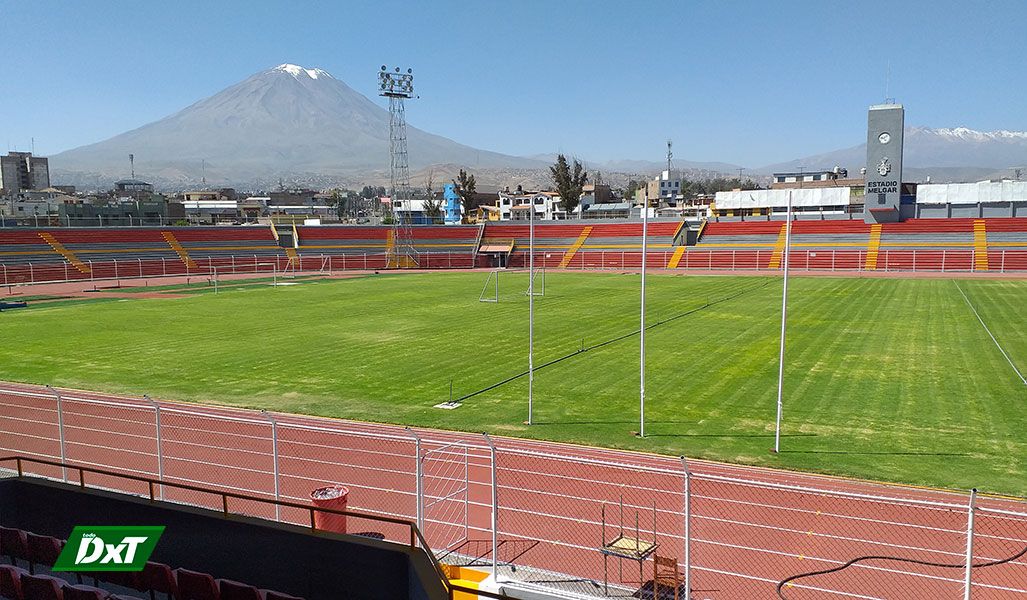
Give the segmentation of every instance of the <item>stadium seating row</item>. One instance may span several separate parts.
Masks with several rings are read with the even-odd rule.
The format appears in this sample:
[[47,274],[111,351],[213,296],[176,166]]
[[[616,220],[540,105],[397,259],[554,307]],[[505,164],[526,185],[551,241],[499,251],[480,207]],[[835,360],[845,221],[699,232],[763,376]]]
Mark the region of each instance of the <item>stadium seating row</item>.
[[[0,599],[13,600],[142,600],[114,592],[126,589],[147,593],[152,600],[159,594],[168,599],[181,600],[301,600],[295,597],[271,590],[262,590],[247,584],[225,579],[216,579],[209,574],[181,568],[175,569],[161,563],[147,562],[141,572],[101,572],[84,574],[93,580],[94,585],[83,585],[81,573],[76,578],[77,584],[52,574],[36,573],[42,567],[47,568],[55,563],[64,543],[59,539],[12,528],[0,527],[0,551],[9,564],[0,564]],[[26,563],[27,569],[20,566],[20,562]]]
[[[384,269],[393,238],[388,226],[297,226],[298,248],[282,248],[271,227],[228,227],[0,229],[0,284],[29,282],[207,273],[215,266],[222,272],[255,272],[297,267],[307,270]],[[933,264],[961,264],[965,252],[976,271],[996,265],[1017,268],[1027,247],[1027,218],[995,218],[991,219],[916,219],[892,224],[870,225],[857,220],[798,220],[792,225],[791,260],[802,257],[803,264],[829,264],[839,269],[850,263],[872,271],[880,258],[884,268]],[[682,221],[655,221],[648,224],[648,265],[665,268],[716,267],[774,269],[781,268],[784,245],[784,221],[706,222],[696,246],[683,247]],[[554,268],[629,268],[641,265],[642,224],[638,221],[616,222],[535,223],[536,265]],[[501,264],[518,267],[528,263],[529,224],[502,222],[476,226],[413,226],[411,232],[421,268],[461,268],[496,265],[496,249],[506,254]],[[479,256],[478,249],[488,247],[494,252]],[[937,261],[934,252],[946,253]]]

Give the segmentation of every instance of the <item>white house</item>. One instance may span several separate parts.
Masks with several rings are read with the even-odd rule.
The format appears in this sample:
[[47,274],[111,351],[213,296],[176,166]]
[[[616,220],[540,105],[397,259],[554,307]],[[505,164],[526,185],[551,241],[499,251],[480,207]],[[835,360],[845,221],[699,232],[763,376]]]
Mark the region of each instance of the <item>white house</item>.
[[515,192],[503,191],[499,192],[498,205],[500,212],[500,220],[504,221],[511,220],[527,220],[531,217],[529,211],[533,209],[535,214],[534,218],[538,220],[562,220],[567,219],[567,213],[563,208],[560,196],[554,192],[524,192],[519,189]]

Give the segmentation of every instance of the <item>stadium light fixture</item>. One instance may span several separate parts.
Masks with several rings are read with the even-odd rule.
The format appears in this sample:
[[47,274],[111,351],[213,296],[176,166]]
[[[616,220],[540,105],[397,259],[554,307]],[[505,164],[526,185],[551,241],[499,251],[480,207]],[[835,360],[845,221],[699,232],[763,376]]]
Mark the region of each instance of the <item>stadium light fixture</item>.
[[777,409],[774,453],[780,453],[780,435],[783,407],[783,384],[787,314],[787,307],[790,237],[792,222],[792,192],[789,190],[786,215],[786,232],[783,258],[784,262],[781,327],[779,355],[779,365],[777,399]]

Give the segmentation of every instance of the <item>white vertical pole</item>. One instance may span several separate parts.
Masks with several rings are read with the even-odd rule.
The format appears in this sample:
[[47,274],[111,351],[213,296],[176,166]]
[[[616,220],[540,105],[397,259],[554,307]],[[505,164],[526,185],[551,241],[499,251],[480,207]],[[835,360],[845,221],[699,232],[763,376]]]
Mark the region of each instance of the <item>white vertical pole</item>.
[[646,355],[645,348],[645,330],[646,326],[645,311],[646,306],[645,299],[645,289],[647,245],[647,215],[649,206],[648,185],[644,197],[644,204],[642,208],[643,219],[641,269],[640,298],[640,424],[639,437],[645,437],[645,363]]
[[423,506],[423,467],[421,457],[421,437],[409,427],[405,427],[406,431],[414,438],[415,442],[415,523],[424,535]]
[[691,587],[691,480],[691,475],[686,458],[682,455],[681,460],[684,471],[684,566],[685,599],[690,598]]
[[489,445],[490,449],[491,491],[492,508],[491,513],[492,559],[492,575],[494,581],[497,575],[498,563],[497,531],[498,521],[497,469],[496,456],[496,448],[491,438],[486,432],[482,434]]
[[533,287],[534,277],[534,230],[533,226],[534,216],[534,207],[533,200],[529,200],[533,203],[529,207],[529,284],[528,288],[529,302],[529,334],[528,357],[528,418],[527,422],[530,426],[533,422],[533,354],[534,310],[534,291]]
[[965,565],[964,582],[964,591],[963,596],[964,600],[970,600],[971,596],[972,582],[973,539],[974,535],[975,504],[977,489],[973,488],[971,490],[968,508],[968,517],[967,524]]
[[277,426],[277,422],[272,415],[265,410],[260,411],[270,422],[272,430],[273,475],[274,477],[274,495],[276,503],[275,508],[275,520],[281,522],[280,507],[280,487],[279,460]]
[[777,410],[775,434],[775,453],[780,452],[780,434],[783,405],[783,385],[785,350],[787,314],[787,302],[789,267],[790,234],[792,219],[792,193],[789,191],[786,219],[786,236],[784,252],[783,288],[782,303],[782,314],[779,357],[779,365],[777,399]]
[[[142,397],[153,406],[155,411],[155,421],[156,437],[157,455],[158,481],[163,482],[164,477],[163,470],[162,439],[161,416],[159,404],[146,395]],[[163,501],[163,486],[161,485],[159,489],[159,497]]]
[[46,387],[55,394],[58,421],[59,437],[59,444],[60,458],[62,465],[62,477],[64,482],[67,483],[67,470],[64,464],[66,464],[66,451],[65,434],[63,418],[62,398],[60,392],[48,384]]

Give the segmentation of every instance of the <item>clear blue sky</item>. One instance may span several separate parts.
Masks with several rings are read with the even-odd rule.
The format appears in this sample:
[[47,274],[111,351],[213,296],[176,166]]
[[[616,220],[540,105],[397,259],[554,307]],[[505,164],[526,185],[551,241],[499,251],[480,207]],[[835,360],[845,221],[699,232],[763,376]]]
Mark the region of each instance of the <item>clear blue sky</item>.
[[419,99],[408,106],[408,119],[414,125],[474,146],[519,155],[558,151],[593,159],[661,159],[666,138],[674,138],[676,157],[757,166],[858,144],[864,139],[866,106],[882,101],[891,57],[890,95],[906,105],[907,125],[1027,130],[1027,3],[1017,0],[987,2],[700,2],[563,1],[371,2],[88,2],[0,0],[0,48],[4,57],[0,89],[0,143],[27,150],[34,135],[38,154],[46,154],[97,141],[161,118],[261,70],[286,62],[325,69],[375,100],[375,72],[381,64],[413,66]]

